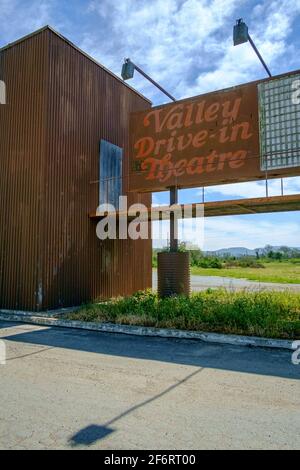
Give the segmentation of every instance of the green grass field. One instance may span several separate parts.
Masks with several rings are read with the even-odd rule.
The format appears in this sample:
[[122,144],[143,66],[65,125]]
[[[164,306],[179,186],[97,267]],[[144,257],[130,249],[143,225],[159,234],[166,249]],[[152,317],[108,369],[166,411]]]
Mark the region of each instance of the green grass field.
[[246,268],[236,267],[216,269],[212,268],[206,268],[192,267],[191,272],[193,275],[229,277],[252,280],[264,282],[287,283],[300,284],[300,262],[296,263],[285,261],[280,262],[274,261],[263,263],[264,267],[259,269],[255,268]]
[[202,331],[260,336],[273,338],[300,339],[300,294],[288,292],[250,292],[246,291],[236,292],[229,292],[222,289],[214,290],[210,289],[204,292],[194,293],[188,298],[179,296],[170,298],[159,299],[157,295],[150,291],[137,293],[129,297],[113,299],[104,303],[96,303],[82,306],[81,310],[73,313],[68,313],[63,317],[69,320],[79,320],[89,322],[111,322],[119,324],[123,324]]

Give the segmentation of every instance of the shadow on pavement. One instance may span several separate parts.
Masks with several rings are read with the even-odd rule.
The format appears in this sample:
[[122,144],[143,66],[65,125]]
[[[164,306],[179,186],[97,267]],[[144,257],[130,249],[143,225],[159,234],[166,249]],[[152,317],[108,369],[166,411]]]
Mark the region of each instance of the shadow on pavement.
[[116,356],[194,366],[204,368],[208,368],[295,379],[300,379],[300,366],[293,365],[291,361],[292,352],[280,350],[244,347],[216,344],[211,344],[193,340],[170,339],[153,337],[143,337],[121,334],[114,334],[54,327],[44,328],[35,327],[37,329],[26,331],[22,330],[17,334],[12,334],[1,338],[8,341],[47,346],[54,348],[61,348],[89,352],[104,355]]
[[93,424],[86,427],[81,430],[73,436],[71,438],[69,442],[71,446],[81,446],[83,445],[88,446],[106,437],[115,431],[106,427]]
[[15,322],[11,322],[1,321],[0,319],[0,329],[4,329],[16,327],[20,326],[22,324]]
[[115,431],[110,426],[114,424],[123,418],[141,408],[159,399],[165,395],[169,393],[178,387],[187,382],[192,378],[197,375],[205,369],[201,368],[189,374],[184,378],[180,380],[168,387],[164,390],[158,394],[148,399],[143,401],[132,407],[126,410],[114,418],[110,420],[101,426],[95,425],[91,425],[81,430],[73,436],[71,438],[69,442],[71,446],[84,445],[90,445],[104,438],[110,434]]

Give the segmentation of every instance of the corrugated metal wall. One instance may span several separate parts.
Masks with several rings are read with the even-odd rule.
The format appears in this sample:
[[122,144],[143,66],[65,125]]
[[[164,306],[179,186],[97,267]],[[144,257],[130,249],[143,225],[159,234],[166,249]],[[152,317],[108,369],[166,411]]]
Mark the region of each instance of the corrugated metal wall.
[[3,78],[6,84],[7,98],[7,103],[0,106],[0,264],[0,297],[1,307],[29,309],[33,308],[37,303],[38,291],[37,280],[41,274],[41,241],[39,229],[41,222],[40,216],[43,190],[42,183],[43,168],[45,156],[45,118],[46,86],[45,78],[46,68],[47,35],[42,34],[31,38],[8,49],[1,51],[3,71]]
[[[3,106],[0,113],[1,132],[0,153],[4,171],[0,174],[1,210],[0,244],[1,248],[1,308],[41,309],[75,305],[98,297],[107,298],[115,295],[128,294],[151,285],[151,241],[118,240],[101,242],[96,236],[96,224],[88,218],[88,213],[96,209],[99,197],[99,142],[104,139],[124,149],[124,175],[128,173],[128,138],[129,112],[146,108],[149,103],[53,32],[48,29],[4,51],[10,109]],[[130,195],[130,202],[150,203],[150,196]],[[125,177],[124,181],[125,191],[128,186]]]

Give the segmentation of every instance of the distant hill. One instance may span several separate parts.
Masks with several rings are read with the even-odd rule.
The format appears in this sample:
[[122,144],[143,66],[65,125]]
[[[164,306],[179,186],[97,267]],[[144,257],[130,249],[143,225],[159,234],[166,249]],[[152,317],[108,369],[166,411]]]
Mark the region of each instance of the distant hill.
[[232,247],[228,248],[220,249],[213,251],[209,251],[205,252],[206,254],[211,255],[224,257],[227,256],[233,256],[237,257],[248,256],[254,256],[256,255],[256,251],[243,247]]
[[[284,253],[283,246],[275,246],[267,245],[267,246],[254,249],[250,249],[245,247],[232,247],[226,248],[210,251],[204,251],[203,253],[208,256],[225,257],[233,256],[237,258],[245,256],[256,256],[257,252],[260,256],[265,255],[269,251],[277,252],[280,251]],[[195,251],[199,250],[198,246],[186,242],[186,248],[191,251]],[[295,255],[290,252],[295,251],[300,252],[300,247],[285,247],[289,255]],[[154,247],[153,250],[156,253],[163,250]],[[297,252],[296,256],[300,256]]]
[[[251,256],[256,256],[257,251],[258,252],[260,256],[266,252],[266,247],[253,249],[249,249],[244,247],[229,247],[231,248],[226,248],[213,251],[206,251],[205,254],[208,255],[221,257],[232,256],[236,257]],[[281,247],[279,246],[269,246],[270,249],[274,252],[276,252],[281,251]],[[287,247],[291,250],[300,250],[300,247]]]

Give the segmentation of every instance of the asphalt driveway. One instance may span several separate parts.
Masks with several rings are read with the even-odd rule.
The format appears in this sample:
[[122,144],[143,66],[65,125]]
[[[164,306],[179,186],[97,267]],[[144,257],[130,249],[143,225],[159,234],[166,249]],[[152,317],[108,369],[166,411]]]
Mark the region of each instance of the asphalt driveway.
[[300,449],[300,366],[292,365],[289,351],[257,349],[209,344],[195,341],[129,336],[0,322],[0,338],[5,342],[8,357],[6,365],[0,365],[0,449],[76,448],[83,449],[266,449]]
[[[216,276],[207,276],[191,275],[191,290],[194,292],[201,291],[205,290],[209,288],[223,288],[234,291],[239,290],[246,289],[255,291],[260,290],[268,290],[283,291],[290,290],[296,292],[300,292],[300,284],[278,283],[262,282],[256,281],[252,281],[245,279],[238,279],[226,277]],[[157,272],[155,269],[152,274],[152,283],[154,289],[157,289]]]

